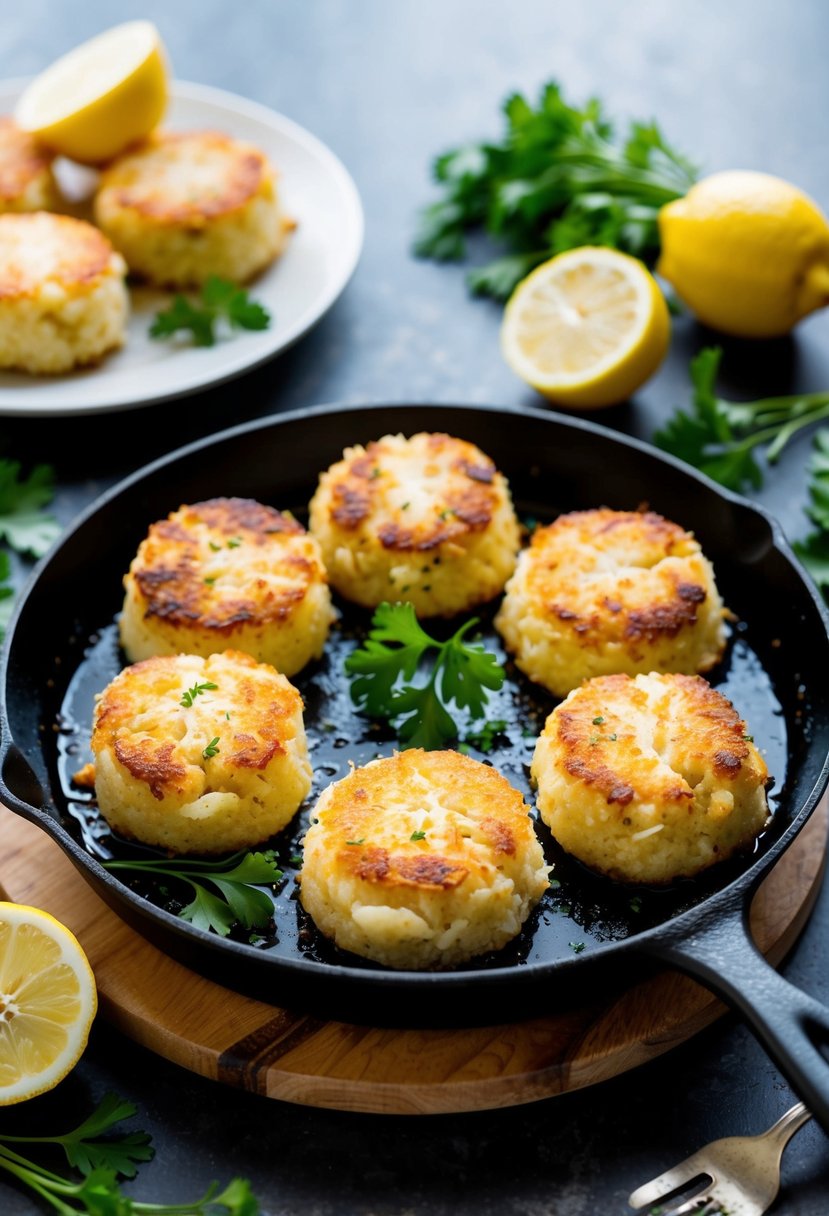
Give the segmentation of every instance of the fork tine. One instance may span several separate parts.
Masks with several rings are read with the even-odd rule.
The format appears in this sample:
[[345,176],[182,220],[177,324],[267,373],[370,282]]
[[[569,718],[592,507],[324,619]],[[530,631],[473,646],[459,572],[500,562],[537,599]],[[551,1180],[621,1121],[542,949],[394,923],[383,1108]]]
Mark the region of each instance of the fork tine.
[[699,1179],[700,1184],[695,1193],[694,1202],[706,1197],[707,1189],[714,1183],[711,1174],[700,1168],[696,1153],[650,1181],[640,1186],[629,1196],[628,1203],[631,1208],[638,1210],[660,1203],[673,1192],[679,1189],[688,1187],[695,1179]]

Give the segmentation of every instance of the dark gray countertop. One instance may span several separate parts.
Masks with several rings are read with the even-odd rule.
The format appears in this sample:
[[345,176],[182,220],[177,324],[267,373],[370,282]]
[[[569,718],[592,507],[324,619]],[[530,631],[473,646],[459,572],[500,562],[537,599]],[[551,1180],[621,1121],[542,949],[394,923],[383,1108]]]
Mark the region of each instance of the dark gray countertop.
[[[356,180],[366,211],[366,245],[355,278],[330,314],[294,349],[242,379],[174,404],[73,421],[0,420],[0,451],[19,459],[54,461],[59,475],[58,511],[67,522],[106,486],[164,451],[238,421],[322,402],[425,401],[538,405],[538,399],[511,375],[498,352],[499,307],[467,297],[461,268],[414,260],[407,251],[416,208],[431,197],[428,168],[433,153],[499,129],[498,102],[516,87],[534,94],[553,75],[576,100],[598,92],[613,116],[658,118],[671,140],[708,170],[755,167],[791,179],[829,207],[829,83],[825,67],[829,12],[822,0],[649,3],[645,0],[495,3],[478,0],[278,0],[146,0],[141,6],[121,0],[29,0],[26,5],[3,4],[0,76],[28,76],[69,46],[118,21],[143,14],[158,22],[179,78],[220,86],[267,104],[313,131],[343,159]],[[191,1198],[210,1179],[247,1175],[268,1215],[481,1216],[575,1216],[624,1212],[632,1188],[714,1136],[761,1130],[794,1100],[786,1084],[747,1030],[730,1016],[682,1048],[609,1084],[508,1111],[416,1119],[349,1115],[291,1106],[221,1088],[143,1051],[98,1021],[83,1061],[56,1091],[19,1110],[20,1120],[46,1127],[67,1123],[112,1088],[135,1101],[159,1151],[130,1192],[137,1197]],[[725,343],[722,388],[748,396],[829,387],[829,312],[803,322],[793,338],[765,344]],[[644,437],[687,395],[687,358],[713,337],[687,317],[676,320],[670,358],[632,403],[595,416],[601,423]],[[824,1216],[829,1210],[829,1146],[822,1132],[810,1124],[797,1137],[784,1158],[784,1192],[775,1210],[790,1216]],[[777,514],[791,538],[805,534],[804,466],[810,440],[804,435],[789,449],[758,497]],[[829,1003],[829,888],[783,971],[794,983]],[[18,1216],[44,1211],[0,1181],[0,1214]],[[0,1111],[0,1127],[9,1128],[18,1115]]]

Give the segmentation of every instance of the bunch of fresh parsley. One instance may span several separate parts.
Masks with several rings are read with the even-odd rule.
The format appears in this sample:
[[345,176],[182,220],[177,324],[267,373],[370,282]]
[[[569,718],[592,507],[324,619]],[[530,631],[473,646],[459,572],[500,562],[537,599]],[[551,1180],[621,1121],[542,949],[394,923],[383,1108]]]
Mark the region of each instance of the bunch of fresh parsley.
[[658,213],[663,205],[686,194],[697,178],[697,169],[667,143],[656,123],[632,122],[624,138],[616,135],[598,100],[592,99],[581,109],[566,103],[557,82],[546,83],[535,108],[521,93],[510,96],[503,107],[507,127],[500,141],[470,144],[438,156],[432,168],[443,197],[421,211],[413,248],[417,255],[442,260],[460,260],[466,255],[466,234],[480,228],[506,250],[503,255],[467,275],[472,293],[505,299],[534,266],[561,251],[585,245],[609,245],[650,261],[659,250]]
[[[22,477],[20,462],[0,458],[0,541],[24,556],[39,558],[43,556],[60,533],[60,527],[55,517],[42,509],[51,502],[54,494],[54,470],[46,464],[36,465],[26,477]],[[0,549],[0,640],[9,621],[14,591],[9,582],[11,571],[9,549]]]
[[[658,447],[684,460],[724,486],[739,492],[747,487],[759,489],[763,482],[763,471],[755,456],[761,449],[767,463],[774,464],[791,438],[801,429],[829,418],[829,392],[787,395],[737,403],[716,395],[716,382],[722,355],[720,348],[705,348],[691,361],[690,370],[693,391],[690,411],[679,409],[653,437]],[[821,429],[815,437],[815,449],[809,469],[809,515],[816,528],[804,541],[795,543],[797,553],[822,590],[829,594],[829,430]]]
[[[0,1135],[0,1169],[11,1175],[41,1198],[62,1216],[202,1216],[258,1216],[259,1206],[246,1180],[236,1177],[221,1191],[215,1182],[202,1197],[189,1203],[168,1205],[133,1200],[123,1194],[117,1178],[133,1179],[138,1165],[151,1160],[154,1154],[148,1133],[140,1132],[107,1136],[115,1125],[136,1114],[135,1106],[113,1094],[107,1094],[89,1117],[69,1132],[51,1136]],[[21,1154],[16,1145],[54,1146],[61,1149],[69,1165],[80,1177],[66,1177]]]
[[234,283],[217,276],[210,276],[202,288],[198,299],[192,300],[178,293],[169,307],[157,313],[149,332],[153,339],[167,339],[180,332],[189,332],[195,346],[213,346],[217,339],[217,325],[223,320],[231,329],[262,330],[269,326],[271,318],[267,310],[258,302],[251,300],[247,292]]
[[[472,617],[443,643],[422,630],[411,602],[383,603],[377,607],[366,641],[346,658],[345,669],[352,678],[351,695],[356,705],[369,716],[395,723],[397,734],[406,747],[421,747],[427,750],[439,749],[458,737],[459,725],[447,708],[451,704],[474,720],[485,717],[489,690],[498,691],[506,676],[496,657],[479,644],[464,639],[479,621]],[[415,677],[419,671],[423,678],[416,684]]]

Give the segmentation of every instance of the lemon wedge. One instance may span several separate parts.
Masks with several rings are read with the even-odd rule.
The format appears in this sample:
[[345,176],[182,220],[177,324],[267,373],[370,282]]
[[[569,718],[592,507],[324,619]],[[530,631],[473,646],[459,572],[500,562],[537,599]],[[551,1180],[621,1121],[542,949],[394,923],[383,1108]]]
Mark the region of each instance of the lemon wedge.
[[97,993],[93,973],[83,949],[69,929],[43,910],[24,905],[0,901],[0,1106],[17,1103],[53,1088],[74,1067],[83,1052],[97,1008]]
[[640,261],[613,249],[601,247],[580,247],[558,255],[541,265],[517,285],[506,306],[501,331],[503,357],[518,376],[557,405],[580,409],[600,408],[625,400],[653,374],[666,354],[670,335],[668,307],[654,278]]
[[168,98],[167,57],[158,30],[150,21],[136,20],[113,27],[67,53],[36,77],[19,98],[14,114],[17,124],[59,155],[87,164],[97,164],[109,160],[135,141],[148,135],[163,118]]

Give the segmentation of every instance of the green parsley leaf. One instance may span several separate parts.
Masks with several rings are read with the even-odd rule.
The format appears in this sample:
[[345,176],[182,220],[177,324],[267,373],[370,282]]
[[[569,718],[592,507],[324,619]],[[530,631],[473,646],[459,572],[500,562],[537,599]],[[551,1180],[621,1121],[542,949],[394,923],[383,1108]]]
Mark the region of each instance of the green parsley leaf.
[[[376,609],[369,634],[362,646],[351,653],[345,661],[346,672],[352,678],[351,695],[354,702],[367,716],[387,719],[395,724],[399,739],[408,747],[439,748],[458,735],[458,727],[447,707],[451,702],[460,710],[466,710],[473,719],[484,717],[488,700],[487,690],[497,690],[502,686],[505,673],[495,657],[479,644],[466,642],[466,635],[478,622],[474,618],[463,625],[445,642],[440,642],[424,631],[418,622],[412,604],[408,602],[392,604],[384,602]],[[419,670],[426,676],[426,682],[413,683]],[[436,651],[430,663],[426,658]]]
[[61,532],[60,526],[52,515],[43,513],[42,508],[52,500],[54,492],[54,470],[47,464],[36,465],[27,477],[21,479],[21,464],[16,461],[1,459],[0,464],[0,539],[5,539],[14,550],[37,557],[42,557]]
[[421,830],[412,832],[410,837],[410,841],[415,842],[421,841],[426,838],[426,832]]
[[810,534],[803,540],[794,542],[793,547],[797,555],[821,591],[829,599],[829,532],[817,531]]
[[748,486],[759,489],[763,482],[763,473],[755,457],[755,450],[763,447],[768,464],[775,461],[794,434],[804,427],[829,417],[829,391],[761,399],[750,402],[733,402],[716,395],[715,384],[722,354],[720,348],[704,348],[692,361],[690,367],[693,391],[691,412],[679,410],[652,436],[657,446],[697,468],[726,487],[739,491]]
[[181,294],[175,295],[171,306],[157,313],[149,331],[151,338],[167,339],[182,331],[188,331],[195,346],[213,346],[217,339],[217,324],[223,320],[231,329],[264,330],[270,325],[271,317],[267,310],[259,303],[250,299],[247,292],[234,283],[216,276],[210,276],[203,286],[197,300],[192,300]]
[[345,842],[347,846],[362,846],[365,842],[365,838],[361,838],[354,840],[348,840]]
[[212,758],[220,752],[219,744],[220,740],[218,736],[212,738],[203,750],[202,754],[204,759],[208,759]]
[[178,914],[199,928],[226,936],[235,923],[240,922],[247,930],[266,926],[273,913],[273,900],[268,893],[259,889],[259,885],[277,883],[283,876],[276,865],[273,850],[262,852],[239,852],[224,860],[212,861],[183,859],[135,860],[115,860],[102,863],[106,868],[175,878],[190,887],[193,893],[192,901]]
[[556,81],[544,86],[535,106],[518,93],[507,98],[503,108],[505,124],[501,140],[466,145],[436,158],[433,173],[442,197],[421,210],[413,244],[416,255],[441,260],[461,260],[466,254],[466,234],[481,228],[504,249],[503,255],[470,273],[467,280],[471,292],[504,299],[536,264],[563,250],[587,244],[610,245],[653,261],[659,249],[658,214],[662,205],[685,194],[698,176],[694,165],[672,149],[655,123],[632,123],[626,135],[617,137],[595,98],[580,108],[567,104]]
[[[217,1182],[212,1183],[203,1196],[187,1203],[136,1202],[123,1194],[117,1177],[134,1178],[138,1165],[154,1157],[149,1136],[144,1132],[105,1136],[117,1123],[134,1115],[136,1107],[113,1094],[107,1094],[91,1115],[70,1132],[51,1136],[26,1136],[0,1135],[0,1169],[65,1216],[75,1213],[88,1216],[128,1216],[139,1211],[147,1216],[181,1216],[185,1211],[192,1216],[259,1216],[259,1206],[246,1180],[234,1177],[222,1190]],[[14,1145],[59,1146],[70,1164],[82,1177],[66,1177],[21,1154]]]
[[204,692],[217,689],[218,685],[210,681],[206,681],[201,683],[197,683],[189,689],[184,692],[180,700],[180,704],[187,708],[191,707],[197,696],[203,694]]

